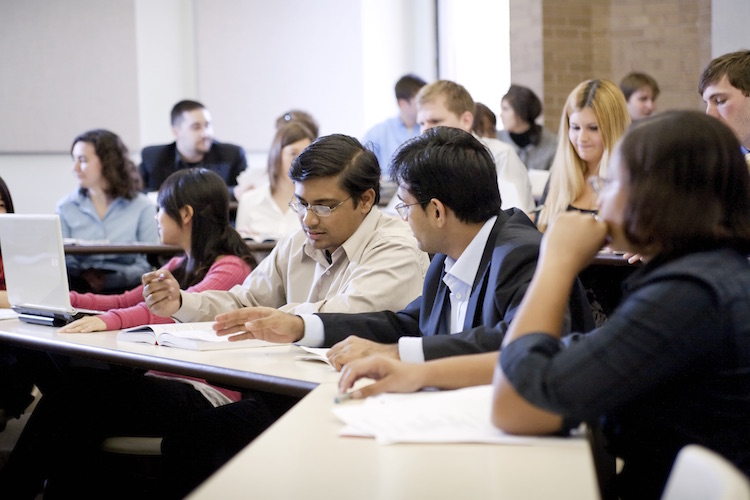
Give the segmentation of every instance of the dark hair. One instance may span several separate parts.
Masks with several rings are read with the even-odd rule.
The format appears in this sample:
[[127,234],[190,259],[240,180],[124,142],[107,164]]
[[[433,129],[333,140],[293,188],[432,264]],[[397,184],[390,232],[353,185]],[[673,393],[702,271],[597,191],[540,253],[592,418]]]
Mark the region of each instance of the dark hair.
[[[106,193],[113,198],[133,199],[142,188],[142,179],[135,164],[130,160],[128,149],[117,134],[104,129],[94,129],[78,135],[73,141],[71,147],[71,154],[76,143],[84,142],[92,145],[101,164],[101,174],[108,184]],[[87,189],[81,187],[80,192],[86,195]]]
[[530,88],[518,85],[512,84],[507,92],[501,99],[507,102],[511,107],[516,115],[530,126],[529,133],[530,142],[534,145],[538,145],[541,138],[542,127],[535,122],[542,112],[542,104],[539,98]]
[[725,54],[714,59],[705,67],[700,77],[699,84],[699,94],[702,96],[708,86],[717,83],[722,77],[726,75],[731,85],[736,88],[742,91],[743,95],[750,96],[750,50],[744,50]]
[[395,85],[394,90],[397,100],[402,99],[409,100],[415,97],[421,88],[426,85],[426,82],[418,76],[413,74],[407,74],[400,78]]
[[159,190],[157,200],[158,206],[172,219],[181,224],[180,208],[191,206],[193,210],[190,259],[185,259],[173,273],[183,289],[200,282],[218,257],[225,255],[238,256],[252,267],[256,264],[254,256],[247,245],[231,225],[229,214],[229,195],[224,180],[216,173],[204,168],[191,168],[176,171],[165,180]]
[[423,210],[433,198],[438,199],[455,213],[457,218],[463,222],[474,223],[483,222],[500,212],[501,200],[498,184],[496,167],[493,157],[485,146],[471,134],[459,129],[440,126],[427,130],[424,134],[408,141],[395,153],[391,161],[389,170],[392,178],[408,186],[408,191],[419,201]]
[[[488,137],[496,138],[496,132],[497,120],[496,116],[492,110],[482,103],[476,101],[475,106],[474,120],[472,126],[472,131],[481,137],[487,136]],[[486,136],[489,131],[492,135]]]
[[730,245],[744,252],[750,251],[750,176],[737,139],[733,132],[720,121],[696,111],[669,111],[647,119],[631,127],[618,147],[628,186],[628,201],[624,219],[624,229],[627,238],[639,248],[655,247],[662,255],[678,254]]
[[317,122],[311,114],[302,110],[292,109],[279,116],[276,120],[275,126],[277,130],[288,123],[299,122],[306,126],[313,134],[316,139],[319,135],[319,127]]
[[0,176],[0,197],[5,204],[5,206],[7,213],[14,213],[14,207],[11,195],[8,187],[4,180]]
[[361,195],[369,189],[373,189],[375,194],[374,205],[378,204],[380,196],[380,168],[377,158],[373,152],[367,149],[355,138],[340,133],[321,137],[312,142],[293,162],[289,174],[290,178],[297,183],[310,179],[329,177],[338,177],[340,187],[349,193],[355,206],[358,204]]
[[638,72],[631,72],[622,79],[619,86],[623,93],[627,102],[632,94],[644,87],[649,87],[652,91],[654,100],[656,99],[660,93],[660,89],[655,79],[651,76],[647,74]]
[[271,189],[271,193],[275,193],[280,174],[281,158],[283,148],[288,145],[304,139],[315,140],[316,136],[306,127],[302,121],[295,121],[285,124],[278,128],[273,140],[269,153],[267,167],[267,171]]
[[191,100],[182,100],[174,105],[171,111],[171,123],[174,127],[181,119],[184,112],[189,112],[198,109],[205,109],[205,106],[201,103],[197,101]]

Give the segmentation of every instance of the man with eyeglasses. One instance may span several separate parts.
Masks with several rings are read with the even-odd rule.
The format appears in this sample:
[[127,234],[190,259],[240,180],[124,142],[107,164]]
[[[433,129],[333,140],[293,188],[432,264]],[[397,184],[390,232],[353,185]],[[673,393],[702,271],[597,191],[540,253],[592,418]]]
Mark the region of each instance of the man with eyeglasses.
[[238,329],[242,329],[249,311],[256,306],[270,307],[295,314],[322,312],[359,312],[385,309],[399,310],[419,295],[429,260],[427,255],[420,251],[408,227],[401,221],[380,212],[378,208],[380,169],[375,156],[355,139],[344,135],[332,135],[317,139],[294,160],[289,174],[295,184],[295,194],[289,205],[299,216],[301,229],[280,240],[270,254],[251,272],[242,285],[227,291],[210,291],[194,293],[183,292],[168,271],[158,270],[144,277],[144,296],[151,311],[160,316],[170,316],[182,322],[211,321],[218,315]]
[[[456,128],[437,127],[406,143],[393,157],[390,174],[399,184],[397,195],[401,203],[394,207],[411,228],[421,249],[434,255],[425,279],[422,296],[397,313],[387,311],[353,314],[304,314],[295,316],[260,307],[248,316],[253,319],[239,329],[217,317],[217,328],[222,333],[242,332],[238,338],[257,338],[277,342],[295,342],[310,346],[330,346],[328,358],[337,369],[358,358],[373,354],[383,354],[409,362],[420,362],[441,357],[499,350],[505,331],[512,320],[533,275],[538,257],[541,234],[521,209],[502,210],[494,160],[486,147],[469,133]],[[579,282],[571,296],[567,328],[574,326],[577,332],[594,328],[590,308]]]

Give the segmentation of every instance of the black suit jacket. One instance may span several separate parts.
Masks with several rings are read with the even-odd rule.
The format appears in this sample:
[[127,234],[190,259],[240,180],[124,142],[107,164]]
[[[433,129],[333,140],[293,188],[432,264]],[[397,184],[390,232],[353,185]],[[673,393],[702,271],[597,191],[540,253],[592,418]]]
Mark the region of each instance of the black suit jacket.
[[[541,234],[523,212],[515,208],[500,212],[491,232],[480,263],[468,306],[463,331],[450,336],[448,319],[450,307],[449,291],[443,280],[445,255],[435,255],[426,274],[422,295],[398,313],[387,311],[354,314],[320,313],[325,329],[325,345],[330,346],[352,335],[384,343],[396,343],[401,336],[422,336],[425,360],[455,355],[494,351],[499,350],[508,325],[513,318],[534,273],[538,257]],[[578,281],[572,295],[572,321],[577,331],[587,331],[594,326],[590,308]]]
[[247,168],[247,163],[244,150],[240,147],[235,145],[214,141],[209,151],[199,163],[194,165],[183,162],[177,153],[176,143],[146,147],[142,151],[142,160],[139,168],[143,181],[145,191],[157,191],[166,178],[175,171],[185,168],[200,166],[216,172],[223,178],[228,187],[236,186],[236,177]]

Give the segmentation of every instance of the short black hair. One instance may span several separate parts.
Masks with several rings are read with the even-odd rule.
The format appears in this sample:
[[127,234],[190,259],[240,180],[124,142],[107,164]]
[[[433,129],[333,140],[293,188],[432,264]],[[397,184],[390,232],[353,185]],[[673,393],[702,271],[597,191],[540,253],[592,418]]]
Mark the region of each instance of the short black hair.
[[373,189],[375,194],[374,205],[378,204],[380,197],[380,178],[381,172],[377,158],[373,152],[365,148],[356,138],[341,134],[334,134],[318,138],[309,145],[292,163],[288,176],[295,182],[303,182],[309,179],[329,177],[338,177],[340,187],[349,193],[355,205],[359,202],[360,196],[369,189]]
[[196,109],[205,109],[205,106],[201,103],[197,101],[191,100],[182,100],[174,105],[171,111],[171,123],[174,127],[182,117],[182,113],[192,111]]
[[439,126],[428,130],[423,134],[405,143],[393,156],[389,169],[392,178],[408,187],[409,192],[418,200],[422,208],[426,207],[431,199],[437,199],[453,211],[459,220],[469,223],[483,222],[498,214],[501,209],[501,198],[498,186],[497,170],[493,157],[485,146],[471,134],[456,128]]

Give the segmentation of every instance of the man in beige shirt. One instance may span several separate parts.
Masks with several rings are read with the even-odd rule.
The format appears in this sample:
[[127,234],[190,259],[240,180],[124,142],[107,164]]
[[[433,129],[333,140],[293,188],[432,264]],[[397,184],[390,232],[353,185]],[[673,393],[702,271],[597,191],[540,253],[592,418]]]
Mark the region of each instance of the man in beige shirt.
[[322,312],[358,312],[401,309],[420,294],[429,259],[418,247],[409,227],[400,220],[381,213],[378,208],[380,169],[375,156],[355,139],[344,135],[332,135],[318,139],[301,153],[293,163],[289,174],[295,183],[295,195],[288,206],[299,214],[301,228],[280,241],[268,257],[255,268],[241,285],[228,291],[184,292],[168,271],[159,270],[144,276],[144,296],[151,311],[160,316],[170,316],[182,322],[211,321],[219,314],[234,311],[232,315],[238,326],[244,324],[248,308],[259,306],[273,307],[294,314]]

